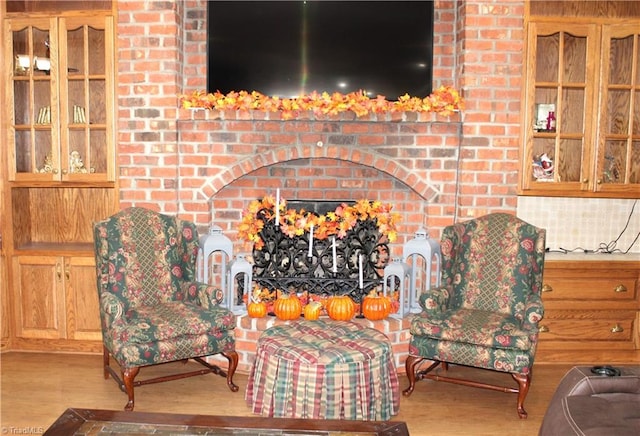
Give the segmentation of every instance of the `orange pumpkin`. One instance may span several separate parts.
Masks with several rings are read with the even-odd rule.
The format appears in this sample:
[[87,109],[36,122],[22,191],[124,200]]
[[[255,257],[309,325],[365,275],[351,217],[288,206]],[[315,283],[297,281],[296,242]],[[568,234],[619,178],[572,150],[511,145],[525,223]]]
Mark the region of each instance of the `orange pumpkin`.
[[275,301],[273,310],[277,318],[283,320],[293,320],[298,319],[301,315],[302,309],[302,305],[298,297],[294,294],[287,295],[283,294]]
[[320,316],[322,308],[322,304],[317,301],[312,301],[305,305],[303,314],[306,320],[317,320]]
[[266,316],[267,312],[267,304],[264,302],[258,302],[252,301],[248,304],[247,309],[248,315],[253,318],[260,318]]
[[373,290],[369,295],[365,296],[362,303],[362,312],[366,319],[375,321],[384,319],[391,313],[391,303],[388,297],[379,295]]
[[344,295],[345,296],[333,296],[329,298],[327,304],[326,309],[328,314],[331,319],[341,321],[346,321],[350,320],[354,317],[356,310],[356,305],[352,299],[348,296]]

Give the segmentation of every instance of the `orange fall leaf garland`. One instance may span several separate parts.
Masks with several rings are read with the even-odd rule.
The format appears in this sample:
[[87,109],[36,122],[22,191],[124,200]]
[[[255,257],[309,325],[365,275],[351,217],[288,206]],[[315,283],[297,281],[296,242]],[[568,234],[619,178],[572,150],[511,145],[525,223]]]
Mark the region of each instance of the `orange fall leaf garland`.
[[[309,231],[312,224],[314,228],[314,237],[322,240],[334,235],[340,239],[344,238],[349,230],[353,229],[359,221],[364,221],[375,218],[378,229],[391,243],[397,239],[397,224],[400,220],[400,214],[392,211],[392,206],[379,201],[359,200],[353,205],[343,204],[337,207],[335,211],[331,211],[324,215],[318,216],[310,212],[303,210],[298,211],[293,209],[286,210],[286,200],[281,200],[279,225],[281,232],[291,238],[300,236]],[[253,200],[244,213],[238,228],[238,237],[254,244],[256,249],[260,250],[265,245],[259,233],[264,227],[263,217],[267,220],[275,219],[275,199],[271,196],[267,196],[260,200]],[[263,211],[263,216],[259,211]]]
[[201,90],[179,96],[180,106],[185,109],[193,109],[238,110],[242,111],[257,110],[269,112],[280,112],[282,119],[287,120],[295,117],[298,112],[305,111],[310,111],[317,115],[334,115],[349,111],[354,112],[358,118],[373,113],[400,112],[433,112],[444,116],[448,116],[464,108],[464,102],[459,92],[451,86],[440,86],[428,96],[423,98],[410,96],[406,94],[402,96],[396,101],[388,101],[383,95],[370,99],[363,90],[346,94],[337,92],[330,94],[326,92],[320,93],[315,91],[297,98],[285,99],[277,97],[269,97],[255,91],[232,91],[227,94],[223,94],[218,91],[214,93],[207,93]]

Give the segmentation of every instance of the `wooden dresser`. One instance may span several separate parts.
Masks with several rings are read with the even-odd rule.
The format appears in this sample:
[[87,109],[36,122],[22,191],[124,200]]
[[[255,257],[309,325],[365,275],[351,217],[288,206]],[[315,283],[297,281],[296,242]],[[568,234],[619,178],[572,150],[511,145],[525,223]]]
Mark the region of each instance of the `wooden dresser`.
[[542,363],[570,363],[581,364],[640,363],[640,254],[562,254],[548,253],[545,262],[543,297],[545,308],[545,316],[541,323],[541,331],[536,361]]

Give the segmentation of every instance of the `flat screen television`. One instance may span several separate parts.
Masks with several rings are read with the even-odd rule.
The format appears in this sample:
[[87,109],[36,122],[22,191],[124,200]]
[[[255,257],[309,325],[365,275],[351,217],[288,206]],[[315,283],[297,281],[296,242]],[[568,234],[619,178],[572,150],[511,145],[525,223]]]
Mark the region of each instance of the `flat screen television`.
[[388,100],[396,100],[404,94],[419,97],[427,96],[432,92],[434,11],[432,1],[227,1],[209,0],[207,11],[207,88],[208,92],[257,91],[265,95],[292,98],[313,92],[346,93],[362,90],[372,99],[381,94]]

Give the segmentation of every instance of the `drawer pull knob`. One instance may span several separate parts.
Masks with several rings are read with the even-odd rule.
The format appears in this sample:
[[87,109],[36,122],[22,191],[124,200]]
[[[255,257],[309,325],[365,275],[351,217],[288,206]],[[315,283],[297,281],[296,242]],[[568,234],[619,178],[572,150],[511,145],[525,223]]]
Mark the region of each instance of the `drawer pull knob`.
[[627,292],[627,288],[622,284],[618,284],[614,289],[614,292],[618,293]]
[[623,327],[622,327],[618,324],[616,324],[611,330],[612,333],[619,333],[624,331]]
[[544,284],[542,288],[542,292],[552,292],[553,290],[552,286],[547,284]]
[[549,332],[549,328],[545,325],[543,325],[539,327],[539,332],[544,333]]

